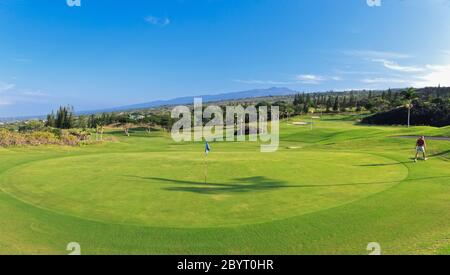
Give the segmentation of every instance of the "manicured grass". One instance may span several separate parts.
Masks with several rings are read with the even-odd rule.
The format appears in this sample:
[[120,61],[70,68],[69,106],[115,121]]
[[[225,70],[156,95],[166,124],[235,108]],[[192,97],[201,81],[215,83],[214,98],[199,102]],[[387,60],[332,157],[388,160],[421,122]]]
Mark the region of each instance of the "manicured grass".
[[[65,247],[70,242],[80,242],[83,254],[367,254],[366,247],[369,242],[379,242],[386,254],[448,254],[450,250],[450,170],[449,157],[450,143],[446,141],[429,141],[430,161],[413,163],[414,141],[393,136],[426,134],[448,136],[449,128],[415,127],[411,128],[368,126],[357,125],[350,116],[329,116],[315,122],[314,129],[282,122],[280,151],[272,154],[260,153],[258,143],[211,143],[212,152],[208,158],[208,175],[206,185],[204,179],[204,143],[175,143],[164,133],[134,132],[131,137],[122,136],[122,132],[111,132],[120,142],[78,147],[44,147],[0,149],[0,254],[66,254]],[[291,121],[302,121],[308,118],[296,118]]]

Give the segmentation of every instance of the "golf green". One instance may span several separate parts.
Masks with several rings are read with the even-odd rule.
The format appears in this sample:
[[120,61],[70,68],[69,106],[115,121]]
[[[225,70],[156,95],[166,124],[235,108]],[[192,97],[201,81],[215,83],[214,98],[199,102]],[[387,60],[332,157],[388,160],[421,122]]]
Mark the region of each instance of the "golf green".
[[[225,226],[258,223],[282,219],[341,205],[386,189],[406,178],[408,171],[405,166],[384,165],[393,161],[376,155],[357,153],[339,153],[304,151],[293,151],[273,154],[224,153],[211,154],[207,165],[201,153],[144,153],[106,154],[61,158],[40,161],[17,167],[4,175],[3,189],[18,198],[39,207],[83,218],[108,222],[164,227],[202,227]],[[206,164],[208,174],[205,182]]]

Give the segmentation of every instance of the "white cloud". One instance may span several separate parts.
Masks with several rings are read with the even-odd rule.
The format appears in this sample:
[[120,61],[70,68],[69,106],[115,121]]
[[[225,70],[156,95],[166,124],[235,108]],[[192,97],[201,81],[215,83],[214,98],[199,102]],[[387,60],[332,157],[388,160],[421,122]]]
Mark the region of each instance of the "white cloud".
[[25,91],[21,93],[22,95],[34,97],[45,97],[49,96],[48,94],[41,91],[42,90],[39,90],[35,91]]
[[336,73],[343,75],[373,75],[377,73],[373,71],[365,71],[347,70],[336,70],[335,69]]
[[302,74],[295,77],[296,81],[303,84],[320,84],[325,81],[339,81],[343,80],[342,77],[338,76],[325,76],[309,74]]
[[337,81],[341,81],[344,79],[342,77],[338,76],[334,76],[330,78],[332,80]]
[[413,82],[413,86],[417,87],[436,86],[440,85],[443,86],[450,86],[450,64],[446,64],[448,65],[427,65],[426,67],[426,71],[427,72],[422,75],[417,76],[417,80]]
[[405,87],[415,87],[420,88],[424,87],[437,86],[439,85],[444,86],[450,86],[450,64],[445,65],[429,65],[425,66],[421,72],[414,73],[407,75],[386,76],[380,77],[367,78],[360,80],[362,83],[374,85],[393,84],[400,84]]
[[396,62],[390,60],[384,59],[372,59],[373,62],[375,62],[383,64],[384,67],[388,69],[403,72],[410,72],[408,73],[415,72],[420,72],[424,71],[423,68],[422,68],[415,66],[402,66],[400,65]]
[[344,51],[343,53],[347,55],[363,58],[368,59],[401,59],[410,58],[411,56],[407,54],[395,52],[385,51],[364,50],[351,50],[349,51]]
[[326,80],[325,77],[317,75],[307,74],[304,74],[296,76],[296,80],[301,83],[306,84],[319,84],[322,82]]
[[0,106],[4,106],[9,105],[11,104],[10,100],[9,100],[4,96],[8,94],[6,92],[14,89],[16,85],[2,82],[0,82]]
[[384,68],[393,72],[389,73],[385,71],[380,71],[371,73],[367,72],[351,71],[340,71],[339,74],[351,74],[364,76],[364,78],[359,80],[359,82],[375,87],[385,87],[391,84],[397,84],[404,87],[413,86],[418,88],[428,86],[435,86],[439,85],[446,86],[450,86],[450,64],[449,62],[450,50],[444,50],[440,51],[442,55],[442,60],[447,60],[446,63],[439,65],[426,65],[422,64],[410,65],[406,65],[398,62],[397,60],[411,58],[412,56],[405,54],[393,52],[373,51],[348,51],[343,53],[345,54],[360,58],[366,61],[380,64]]
[[398,78],[389,78],[381,77],[378,77],[374,78],[367,78],[360,81],[367,84],[405,84],[408,82],[404,79]]
[[15,88],[15,86],[16,85],[7,83],[1,82],[0,83],[0,93],[5,92],[11,90]]
[[146,22],[152,25],[160,26],[163,27],[169,25],[171,23],[170,19],[166,17],[164,18],[162,18],[150,15],[151,16],[147,16],[145,19]]
[[29,102],[36,103],[47,102],[50,96],[50,95],[40,90],[27,90],[16,88],[16,85],[3,82],[0,82],[0,106],[14,105],[23,102]]

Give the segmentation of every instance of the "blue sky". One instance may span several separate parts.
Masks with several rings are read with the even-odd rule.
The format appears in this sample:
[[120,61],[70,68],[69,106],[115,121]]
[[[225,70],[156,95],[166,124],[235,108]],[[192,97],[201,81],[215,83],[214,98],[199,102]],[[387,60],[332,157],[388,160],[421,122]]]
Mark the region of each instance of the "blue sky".
[[97,109],[189,95],[211,94],[277,86],[282,86],[301,91],[316,91],[437,85],[450,85],[450,0],[380,0],[380,6],[371,7],[366,0],[223,0],[81,0],[81,7],[69,7],[64,0],[0,0],[0,117],[26,115],[44,114],[62,104],[72,104],[78,111]]

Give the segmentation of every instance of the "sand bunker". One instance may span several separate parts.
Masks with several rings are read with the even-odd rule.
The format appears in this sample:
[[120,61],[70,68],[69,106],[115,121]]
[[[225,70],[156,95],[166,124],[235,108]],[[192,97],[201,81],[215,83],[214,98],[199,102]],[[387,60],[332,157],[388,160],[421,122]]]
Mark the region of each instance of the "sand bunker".
[[307,122],[293,122],[292,125],[300,126],[309,125],[309,123]]

